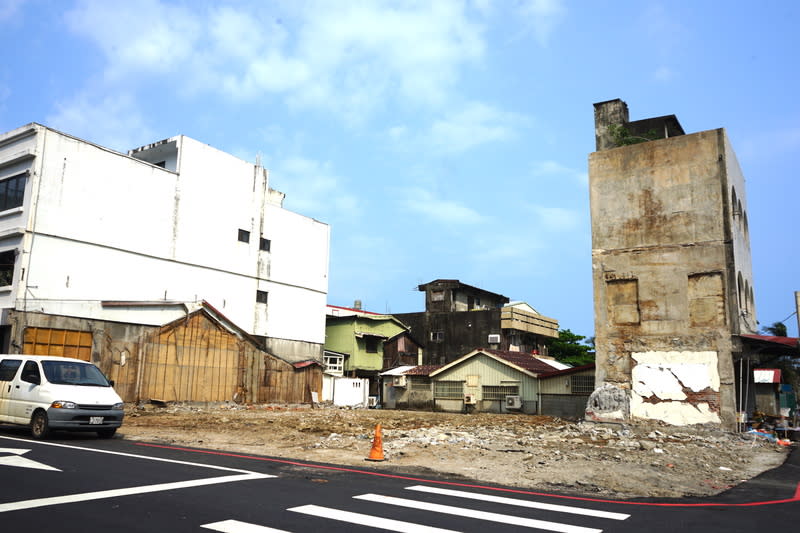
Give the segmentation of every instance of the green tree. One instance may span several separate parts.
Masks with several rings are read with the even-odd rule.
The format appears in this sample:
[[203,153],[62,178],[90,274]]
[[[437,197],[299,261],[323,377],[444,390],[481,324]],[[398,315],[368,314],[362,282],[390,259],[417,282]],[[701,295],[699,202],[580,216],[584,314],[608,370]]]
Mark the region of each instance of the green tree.
[[[554,357],[560,362],[576,366],[584,365],[594,362],[593,341],[591,345],[583,342],[587,337],[579,335],[572,332],[568,329],[561,329],[559,332],[559,338],[552,340],[549,344],[549,355]],[[591,337],[590,341],[595,340]]]
[[762,334],[773,336],[787,337],[787,328],[785,324],[781,322],[775,322],[770,326],[766,326],[762,328]]

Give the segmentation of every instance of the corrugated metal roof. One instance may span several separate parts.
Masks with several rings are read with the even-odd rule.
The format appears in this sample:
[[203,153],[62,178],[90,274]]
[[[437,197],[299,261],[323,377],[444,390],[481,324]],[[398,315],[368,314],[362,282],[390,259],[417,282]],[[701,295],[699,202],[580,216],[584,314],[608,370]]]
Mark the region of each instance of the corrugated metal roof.
[[786,346],[793,348],[798,348],[800,339],[799,338],[791,337],[768,336],[762,335],[741,335],[739,336],[746,339],[750,339],[763,342],[767,342],[781,345]]
[[293,367],[297,369],[303,368],[314,365],[322,366],[322,365],[319,361],[313,360],[304,360],[306,361],[301,361],[293,363],[292,364]]
[[539,376],[542,378],[547,378],[559,376],[567,375],[591,369],[595,369],[595,363],[589,363],[589,364],[573,367],[568,368],[560,370]]
[[400,366],[381,373],[380,375],[385,376],[390,376],[403,375],[407,371],[416,367],[412,365],[408,365],[404,366]]

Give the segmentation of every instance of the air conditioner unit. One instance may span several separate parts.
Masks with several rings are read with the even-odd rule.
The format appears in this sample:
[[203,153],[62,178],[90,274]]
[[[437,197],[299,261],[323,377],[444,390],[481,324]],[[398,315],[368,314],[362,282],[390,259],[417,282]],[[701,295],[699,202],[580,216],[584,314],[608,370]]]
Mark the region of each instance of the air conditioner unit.
[[377,406],[378,401],[378,397],[376,396],[369,396],[368,399],[368,406],[369,408],[373,408]]
[[465,394],[464,397],[464,403],[467,405],[473,405],[477,404],[477,399],[475,394]]
[[393,386],[396,387],[401,388],[406,387],[407,383],[407,377],[404,375],[393,376]]
[[491,344],[499,344],[501,341],[501,335],[499,334],[489,334],[488,337],[488,343]]
[[520,395],[508,395],[505,399],[505,404],[507,409],[522,409],[522,401]]

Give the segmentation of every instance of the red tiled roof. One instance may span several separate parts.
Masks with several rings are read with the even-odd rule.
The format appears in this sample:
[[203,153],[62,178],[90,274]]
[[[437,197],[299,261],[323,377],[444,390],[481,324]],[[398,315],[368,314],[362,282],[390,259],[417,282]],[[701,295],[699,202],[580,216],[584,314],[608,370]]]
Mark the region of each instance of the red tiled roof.
[[480,351],[491,354],[514,365],[536,374],[542,374],[551,373],[560,369],[546,363],[546,361],[536,358],[535,356],[525,352],[505,351],[481,348]]
[[445,365],[421,365],[410,369],[403,373],[407,375],[427,376],[434,371],[438,369]]

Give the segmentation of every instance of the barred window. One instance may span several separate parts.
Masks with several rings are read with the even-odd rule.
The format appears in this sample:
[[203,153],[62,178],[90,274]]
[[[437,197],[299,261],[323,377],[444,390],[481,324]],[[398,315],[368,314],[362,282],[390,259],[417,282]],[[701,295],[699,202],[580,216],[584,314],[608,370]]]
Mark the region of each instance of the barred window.
[[519,395],[519,388],[518,384],[513,386],[482,386],[482,396],[484,400],[505,400],[506,395]]
[[594,375],[575,375],[571,377],[570,382],[571,394],[589,394],[593,392],[595,388],[595,379]]
[[426,391],[430,390],[430,382],[431,384],[430,378],[424,377],[412,377],[414,378],[409,378],[410,382],[410,389],[413,390],[426,390]]
[[445,399],[463,399],[463,381],[434,381],[434,398]]

